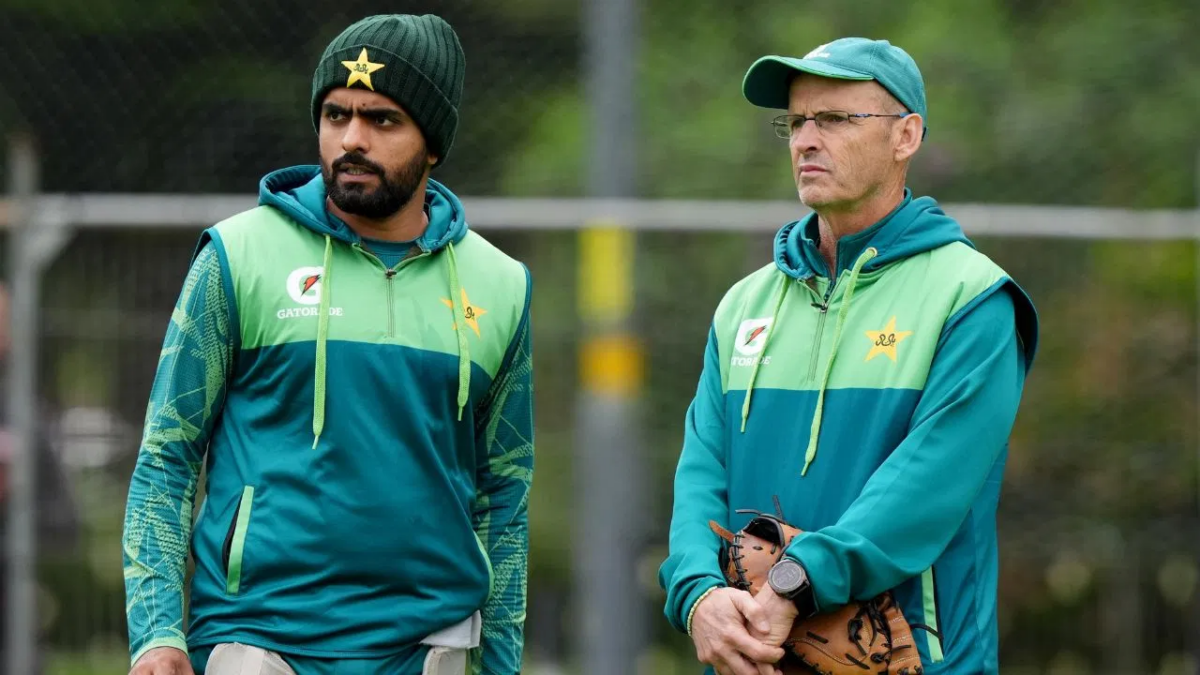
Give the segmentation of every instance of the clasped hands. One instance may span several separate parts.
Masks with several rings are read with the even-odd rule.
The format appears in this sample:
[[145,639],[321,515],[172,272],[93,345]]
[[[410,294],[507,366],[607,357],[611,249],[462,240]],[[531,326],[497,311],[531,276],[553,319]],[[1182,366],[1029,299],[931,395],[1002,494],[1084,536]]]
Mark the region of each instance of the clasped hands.
[[790,633],[798,611],[793,602],[780,596],[767,584],[755,594],[733,588],[720,588],[707,595],[696,608],[692,623],[692,636],[700,662],[713,666],[718,675],[782,675],[776,665],[785,655],[781,646]]

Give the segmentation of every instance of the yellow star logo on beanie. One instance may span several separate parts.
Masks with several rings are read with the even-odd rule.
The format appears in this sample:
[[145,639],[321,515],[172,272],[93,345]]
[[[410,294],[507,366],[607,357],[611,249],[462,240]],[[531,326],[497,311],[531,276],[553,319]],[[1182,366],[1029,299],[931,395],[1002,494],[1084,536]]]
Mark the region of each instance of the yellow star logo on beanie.
[[375,91],[371,81],[371,74],[378,70],[384,68],[384,64],[370,62],[366,48],[363,48],[356,61],[341,61],[342,65],[350,71],[346,84],[347,88],[353,85],[357,82],[362,82],[369,90]]

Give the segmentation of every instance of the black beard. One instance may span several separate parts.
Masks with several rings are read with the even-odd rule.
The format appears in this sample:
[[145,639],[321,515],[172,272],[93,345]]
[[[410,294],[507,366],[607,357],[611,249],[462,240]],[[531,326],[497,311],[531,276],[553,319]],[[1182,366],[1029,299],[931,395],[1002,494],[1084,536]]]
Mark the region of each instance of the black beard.
[[[387,218],[402,209],[412,198],[422,180],[426,164],[424,153],[418,153],[407,163],[390,174],[382,167],[356,152],[351,152],[334,161],[331,167],[321,166],[327,195],[338,208],[347,213],[375,220]],[[368,171],[379,177],[380,185],[373,189],[358,183],[343,185],[336,180],[337,174],[352,167]]]

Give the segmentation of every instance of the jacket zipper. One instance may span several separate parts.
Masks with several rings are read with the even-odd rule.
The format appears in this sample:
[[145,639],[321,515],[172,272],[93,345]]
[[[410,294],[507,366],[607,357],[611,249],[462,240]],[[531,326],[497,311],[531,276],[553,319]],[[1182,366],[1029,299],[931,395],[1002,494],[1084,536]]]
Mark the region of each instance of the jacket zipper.
[[810,368],[808,376],[808,381],[814,381],[816,374],[823,332],[828,310],[828,305],[826,301],[825,303],[813,303],[813,305],[818,311],[817,325],[813,345],[810,362]]
[[356,243],[352,246],[365,255],[383,269],[386,285],[388,326],[387,331],[387,337],[395,338],[395,318],[393,280],[399,270],[415,260],[430,255],[427,250],[413,256],[405,257],[394,268],[387,268],[381,259],[371,251],[360,244]]
[[405,257],[397,263],[395,267],[389,269],[385,269],[385,276],[387,283],[388,323],[388,338],[395,338],[394,325],[394,316],[395,312],[393,294],[394,279],[400,270],[416,260],[430,255],[429,251],[422,251],[419,254]]
[[388,338],[394,338],[394,312],[393,289],[393,281],[398,269],[386,269],[385,274],[387,293],[388,317]]
[[836,282],[832,279],[826,294],[823,298],[815,286],[812,276],[805,280],[806,286],[818,300],[810,304],[818,310],[817,324],[814,337],[810,360],[810,367],[808,375],[808,381],[814,381],[816,376],[823,333],[831,296]]

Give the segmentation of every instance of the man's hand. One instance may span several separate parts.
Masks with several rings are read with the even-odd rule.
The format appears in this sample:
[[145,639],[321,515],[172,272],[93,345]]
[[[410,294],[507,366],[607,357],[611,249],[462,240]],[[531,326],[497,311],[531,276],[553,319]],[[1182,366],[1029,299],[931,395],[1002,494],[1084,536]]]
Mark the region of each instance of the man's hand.
[[158,647],[148,651],[138,659],[129,675],[195,675],[188,657],[183,651],[173,647]]
[[757,630],[753,633],[754,637],[771,646],[781,646],[788,637],[793,627],[794,622],[799,613],[795,603],[777,594],[768,584],[764,584],[760,590],[754,595],[754,600],[763,609],[763,613],[769,626],[767,630]]
[[784,651],[777,645],[765,644],[750,633],[751,629],[762,635],[772,634],[772,626],[763,607],[747,592],[732,588],[719,588],[701,601],[693,615],[692,636],[700,662],[714,666],[719,675],[775,675],[780,672],[773,665],[784,657]]

